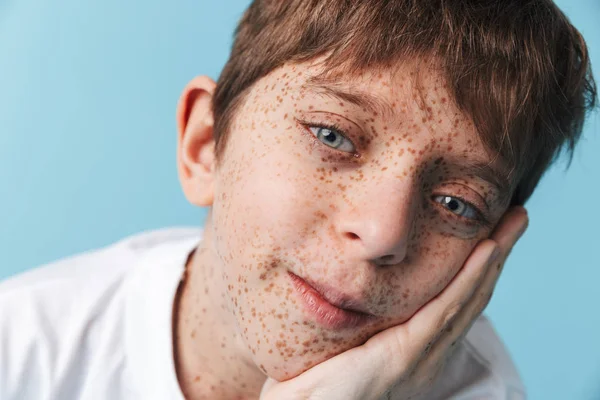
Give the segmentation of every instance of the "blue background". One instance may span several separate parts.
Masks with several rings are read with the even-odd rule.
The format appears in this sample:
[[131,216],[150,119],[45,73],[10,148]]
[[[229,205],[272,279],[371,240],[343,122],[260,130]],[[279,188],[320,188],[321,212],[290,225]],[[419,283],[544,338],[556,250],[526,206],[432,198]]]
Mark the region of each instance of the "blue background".
[[[0,214],[0,279],[49,261],[106,244],[139,231],[174,225],[201,225],[205,212],[188,204],[180,190],[175,167],[175,106],[182,87],[196,74],[206,74],[216,79],[229,53],[233,28],[249,1],[227,0],[227,8],[212,1],[22,0],[0,0]],[[488,311],[517,364],[532,399],[554,400],[600,399],[600,213],[600,117],[596,113],[589,121],[571,168],[565,173],[565,163],[559,164],[549,172],[528,204],[531,226],[511,256]],[[600,80],[600,1],[594,0],[561,1],[557,2],[587,38],[596,75]]]

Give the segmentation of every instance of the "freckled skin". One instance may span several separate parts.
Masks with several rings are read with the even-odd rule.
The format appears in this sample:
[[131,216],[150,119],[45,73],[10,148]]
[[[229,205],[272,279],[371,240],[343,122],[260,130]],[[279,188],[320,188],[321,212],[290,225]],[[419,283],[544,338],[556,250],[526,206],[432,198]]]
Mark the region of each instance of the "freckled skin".
[[[453,160],[468,157],[489,162],[491,158],[480,143],[472,123],[454,107],[439,75],[432,69],[420,72],[419,90],[415,89],[414,67],[405,64],[393,73],[366,74],[346,80],[350,89],[355,88],[380,96],[394,109],[391,115],[370,112],[339,99],[300,88],[308,77],[320,72],[319,65],[286,65],[261,79],[252,89],[233,122],[222,161],[214,176],[214,200],[202,243],[188,264],[188,279],[181,295],[180,346],[186,349],[180,368],[201,371],[182,378],[201,399],[200,392],[211,398],[256,398],[266,374],[278,380],[288,379],[333,356],[358,345],[385,328],[405,322],[449,283],[479,240],[487,236],[508,205],[500,203],[498,189],[454,164]],[[375,317],[371,323],[356,329],[331,331],[317,324],[303,308],[286,271],[331,285],[361,299]],[[353,154],[329,148],[300,122],[336,124],[357,149]],[[433,195],[457,196],[485,210],[488,221],[485,225],[462,219],[432,200]]]

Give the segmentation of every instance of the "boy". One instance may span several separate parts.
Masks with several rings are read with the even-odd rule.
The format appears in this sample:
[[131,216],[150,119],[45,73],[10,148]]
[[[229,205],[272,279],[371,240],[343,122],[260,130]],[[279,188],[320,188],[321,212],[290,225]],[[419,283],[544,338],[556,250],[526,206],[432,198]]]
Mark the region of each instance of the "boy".
[[75,256],[4,282],[0,287],[0,399],[152,399],[411,399],[524,398],[526,394],[514,367],[487,319],[480,317],[510,250],[527,226],[527,215],[522,207],[561,147],[575,148],[586,113],[594,104],[595,90],[583,39],[549,0],[524,1],[302,0],[255,0],[241,20],[230,58],[217,84],[206,77],[195,78],[185,88],[178,107],[178,171],[184,193],[192,204],[210,208],[205,230],[169,229],[137,235],[97,251]]

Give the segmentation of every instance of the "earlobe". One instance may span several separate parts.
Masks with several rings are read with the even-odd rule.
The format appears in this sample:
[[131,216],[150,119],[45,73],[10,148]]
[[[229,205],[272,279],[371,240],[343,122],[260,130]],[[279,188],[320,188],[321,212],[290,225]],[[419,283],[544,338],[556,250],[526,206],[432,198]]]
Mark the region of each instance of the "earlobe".
[[185,88],[180,98],[177,110],[178,137],[177,144],[177,165],[179,178],[185,195],[189,202],[197,206],[203,207],[212,205],[214,197],[215,147],[213,133],[212,98],[216,84],[210,77],[201,76],[193,79]]

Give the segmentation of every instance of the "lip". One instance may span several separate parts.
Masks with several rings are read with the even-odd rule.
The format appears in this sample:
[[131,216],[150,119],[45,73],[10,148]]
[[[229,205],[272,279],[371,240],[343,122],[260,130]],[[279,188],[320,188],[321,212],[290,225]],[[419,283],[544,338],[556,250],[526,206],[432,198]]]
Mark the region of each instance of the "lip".
[[288,270],[288,275],[292,281],[292,285],[302,302],[306,311],[321,325],[329,329],[335,330],[339,330],[355,328],[362,326],[373,320],[375,316],[364,312],[341,308],[337,305],[332,304],[321,293],[305,280]]

